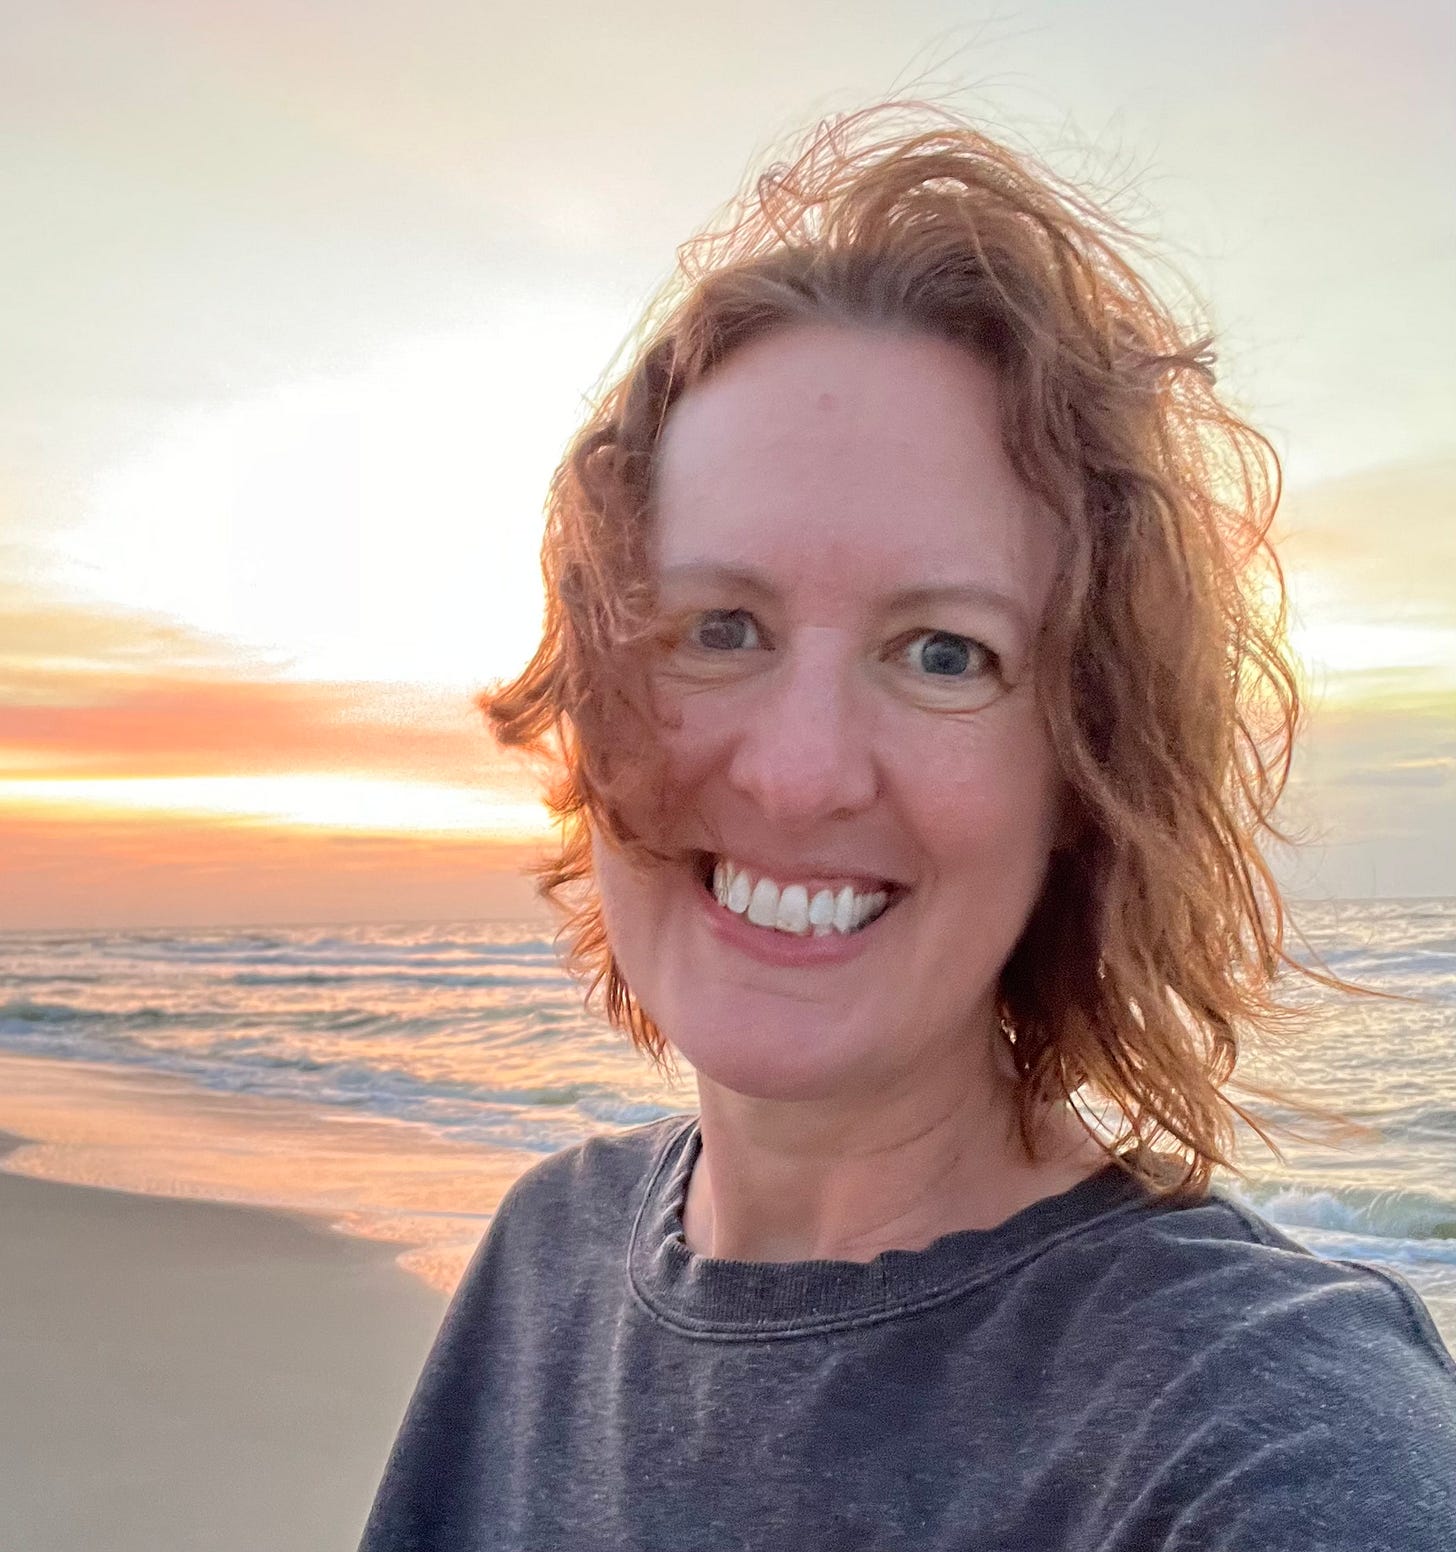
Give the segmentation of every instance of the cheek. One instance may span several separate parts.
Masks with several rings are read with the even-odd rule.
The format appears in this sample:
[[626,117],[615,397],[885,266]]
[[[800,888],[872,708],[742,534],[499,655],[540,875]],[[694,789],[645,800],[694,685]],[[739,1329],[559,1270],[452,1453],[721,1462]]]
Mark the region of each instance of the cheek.
[[734,746],[734,731],[750,714],[727,698],[706,695],[685,697],[672,707],[673,723],[663,727],[659,735],[666,788],[664,794],[669,815],[681,819],[696,806],[696,799],[730,764]]
[[660,867],[633,865],[594,834],[592,839],[593,881],[603,916],[607,942],[622,977],[651,1017],[660,1016],[663,987],[671,982],[672,956],[660,951],[683,914],[682,878]]
[[654,911],[650,882],[627,864],[620,854],[612,850],[594,835],[592,842],[594,880],[604,916],[608,939],[617,960],[630,979],[632,965],[638,960],[638,942],[650,934]]
[[1002,717],[990,712],[964,722],[943,724],[930,738],[902,741],[900,788],[917,817],[917,827],[932,863],[995,858],[1009,864],[1021,859],[1039,875],[1054,840],[1058,823],[1060,783],[1051,746],[1038,717],[1016,709],[1016,714]]

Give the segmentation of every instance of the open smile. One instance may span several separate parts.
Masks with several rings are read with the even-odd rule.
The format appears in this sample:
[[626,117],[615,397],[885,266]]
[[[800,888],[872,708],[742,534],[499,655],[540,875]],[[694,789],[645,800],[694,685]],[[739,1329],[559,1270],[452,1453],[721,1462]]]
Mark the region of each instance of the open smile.
[[699,855],[699,880],[720,915],[736,919],[735,925],[763,938],[771,934],[792,939],[848,939],[862,933],[908,894],[907,889],[892,880],[860,874],[814,874],[778,878],[756,865],[705,852]]

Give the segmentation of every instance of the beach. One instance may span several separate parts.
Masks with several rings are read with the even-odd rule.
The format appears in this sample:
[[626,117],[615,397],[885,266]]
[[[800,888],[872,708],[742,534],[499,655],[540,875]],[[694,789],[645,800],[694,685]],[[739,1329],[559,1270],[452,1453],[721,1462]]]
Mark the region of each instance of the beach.
[[355,1547],[395,1430],[444,1308],[444,1296],[397,1268],[390,1246],[342,1236],[303,1215],[65,1185],[0,1173],[0,1543],[19,1552],[344,1552]]
[[[0,1552],[353,1552],[392,1440],[449,1295],[511,1182],[538,1161],[593,1134],[691,1109],[691,1087],[667,1080],[582,1004],[538,924],[454,924],[358,927],[56,932],[0,938]],[[1452,1347],[1456,1340],[1456,901],[1344,902],[1313,916],[1316,942],[1331,968],[1405,1000],[1351,1000],[1324,993],[1305,1039],[1265,1074],[1367,1127],[1354,1141],[1287,1140],[1282,1163],[1251,1146],[1243,1178],[1220,1182],[1316,1253],[1361,1261],[1410,1281]]]
[[0,1054],[0,1550],[19,1552],[353,1552],[395,1433],[458,1274],[527,1157],[453,1142],[392,1118],[333,1114],[291,1099],[210,1091],[179,1076],[119,1065]]

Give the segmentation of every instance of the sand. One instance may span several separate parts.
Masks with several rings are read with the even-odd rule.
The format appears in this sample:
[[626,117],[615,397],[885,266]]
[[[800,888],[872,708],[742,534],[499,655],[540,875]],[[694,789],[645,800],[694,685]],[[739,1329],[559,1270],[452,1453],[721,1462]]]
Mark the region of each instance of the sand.
[[[397,1248],[346,1237],[303,1215],[61,1184],[0,1173],[0,1547],[26,1552],[344,1552],[355,1548],[386,1454],[445,1305],[444,1297],[393,1264]],[[20,1141],[0,1133],[0,1152]]]

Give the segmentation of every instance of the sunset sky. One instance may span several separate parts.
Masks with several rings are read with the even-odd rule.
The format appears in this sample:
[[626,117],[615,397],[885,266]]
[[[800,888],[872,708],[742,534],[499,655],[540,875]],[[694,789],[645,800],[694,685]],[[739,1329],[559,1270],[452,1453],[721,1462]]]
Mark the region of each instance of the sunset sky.
[[983,6],[936,0],[526,7],[396,0],[23,4],[0,0],[6,232],[0,263],[0,927],[383,920],[522,915],[532,899],[519,873],[543,821],[526,773],[491,750],[471,695],[528,657],[542,606],[536,560],[544,486],[588,396],[685,239],[709,220],[754,165],[822,116],[900,93],[938,96],[1118,201],[1202,295],[1219,334],[1220,380],[1280,449],[1289,488],[1280,523],[1312,705],[1286,817],[1311,843],[1278,865],[1295,892],[1319,896],[1456,895],[1456,160],[1456,14],[1447,0],[1355,5],[1267,0],[1189,6],[1134,0]]

